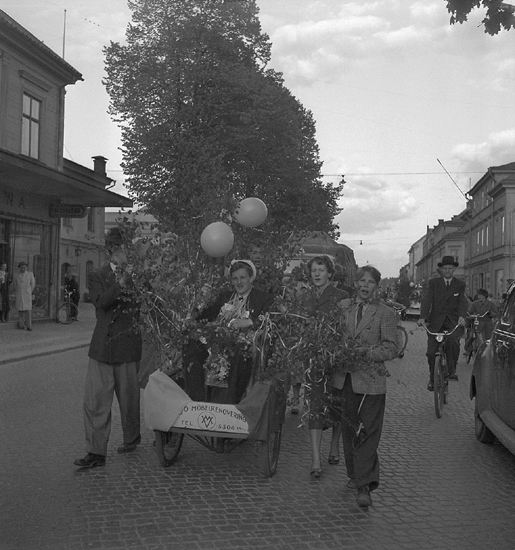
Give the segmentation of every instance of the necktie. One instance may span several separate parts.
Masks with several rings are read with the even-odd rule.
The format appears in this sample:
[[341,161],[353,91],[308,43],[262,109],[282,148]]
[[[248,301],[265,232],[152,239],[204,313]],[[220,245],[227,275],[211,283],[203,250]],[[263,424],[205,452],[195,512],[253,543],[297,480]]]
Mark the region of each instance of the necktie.
[[450,282],[448,279],[446,282],[446,286],[449,287],[450,286]]
[[359,302],[358,305],[357,313],[356,326],[358,326],[361,321],[363,313],[364,302]]

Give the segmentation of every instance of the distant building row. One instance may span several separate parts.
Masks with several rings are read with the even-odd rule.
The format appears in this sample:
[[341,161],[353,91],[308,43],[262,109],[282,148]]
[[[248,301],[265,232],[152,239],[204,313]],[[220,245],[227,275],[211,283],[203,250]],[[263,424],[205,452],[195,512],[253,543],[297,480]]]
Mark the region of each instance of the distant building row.
[[441,219],[435,227],[427,229],[426,234],[413,244],[409,251],[409,263],[403,269],[404,273],[415,285],[421,285],[430,278],[438,275],[437,264],[444,255],[454,256],[460,264],[454,275],[466,281],[468,294],[473,296],[478,288],[485,288],[495,299],[500,300],[503,294],[515,279],[515,162],[500,166],[490,167],[468,193],[467,208],[448,221]]

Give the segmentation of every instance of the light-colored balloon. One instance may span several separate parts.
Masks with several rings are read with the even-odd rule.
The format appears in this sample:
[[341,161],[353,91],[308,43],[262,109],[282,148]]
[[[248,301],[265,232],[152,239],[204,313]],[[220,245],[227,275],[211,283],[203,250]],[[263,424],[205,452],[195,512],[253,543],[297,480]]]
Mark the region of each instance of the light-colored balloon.
[[234,242],[234,236],[230,227],[223,222],[214,222],[207,226],[202,232],[200,242],[202,248],[206,254],[212,257],[222,257],[228,254],[232,249]]
[[239,204],[235,213],[235,218],[237,222],[246,227],[256,227],[262,224],[266,220],[268,213],[267,207],[263,201],[258,198],[252,197],[242,200]]

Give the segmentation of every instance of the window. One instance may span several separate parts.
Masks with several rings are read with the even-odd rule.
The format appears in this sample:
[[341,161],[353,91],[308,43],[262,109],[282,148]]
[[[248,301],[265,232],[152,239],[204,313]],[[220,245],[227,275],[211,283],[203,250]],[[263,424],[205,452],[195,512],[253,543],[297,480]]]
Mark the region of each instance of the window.
[[22,142],[21,153],[30,157],[37,159],[39,159],[39,144],[40,120],[41,102],[25,93],[23,97],[22,134]]
[[505,245],[505,217],[503,214],[501,217],[501,245]]
[[91,208],[88,208],[87,219],[87,230],[91,232],[95,232],[94,216],[95,212],[93,207],[89,207]]

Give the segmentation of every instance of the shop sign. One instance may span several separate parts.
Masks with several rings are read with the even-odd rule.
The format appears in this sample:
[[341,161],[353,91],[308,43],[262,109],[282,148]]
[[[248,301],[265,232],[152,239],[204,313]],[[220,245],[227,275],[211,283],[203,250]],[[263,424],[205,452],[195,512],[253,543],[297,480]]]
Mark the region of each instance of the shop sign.
[[55,218],[81,218],[85,217],[87,213],[87,209],[84,205],[72,204],[51,204],[49,210],[49,216]]

